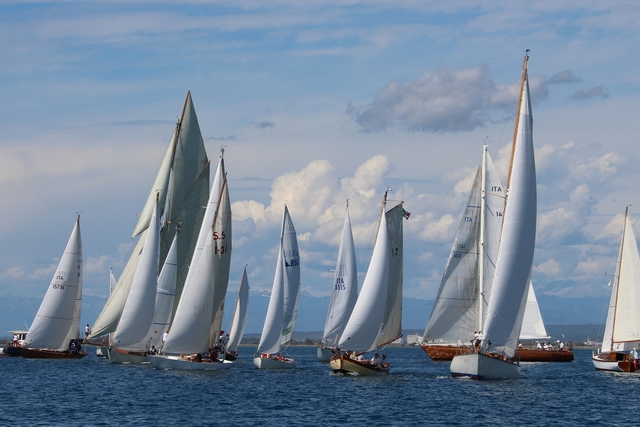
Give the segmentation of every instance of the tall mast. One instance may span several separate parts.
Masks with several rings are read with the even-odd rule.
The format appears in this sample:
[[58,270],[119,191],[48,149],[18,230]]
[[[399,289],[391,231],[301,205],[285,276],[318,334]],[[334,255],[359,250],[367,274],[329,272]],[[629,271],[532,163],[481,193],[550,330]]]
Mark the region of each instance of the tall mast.
[[478,268],[478,316],[478,330],[483,331],[484,327],[483,322],[484,278],[484,248],[485,238],[484,234],[485,228],[485,215],[484,215],[486,200],[486,156],[487,146],[486,143],[483,147],[483,152],[481,166],[481,195],[480,218],[480,232],[478,246],[479,259],[478,260],[479,265]]

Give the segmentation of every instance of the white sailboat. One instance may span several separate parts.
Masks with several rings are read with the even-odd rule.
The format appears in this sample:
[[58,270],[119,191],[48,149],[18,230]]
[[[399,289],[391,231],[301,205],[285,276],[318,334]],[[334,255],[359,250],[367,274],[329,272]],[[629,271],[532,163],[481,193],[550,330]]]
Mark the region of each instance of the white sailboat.
[[129,294],[124,306],[122,314],[112,340],[108,353],[110,363],[130,363],[137,364],[147,362],[147,354],[150,348],[150,341],[147,337],[154,316],[158,277],[160,226],[158,215],[158,207],[156,202],[138,265]]
[[333,287],[322,339],[317,351],[318,359],[322,362],[329,362],[338,341],[354,308],[357,298],[357,271],[354,242],[348,208],[348,203],[341,237],[333,283]]
[[248,316],[249,296],[249,291],[250,289],[246,271],[247,265],[245,264],[237,297],[228,340],[225,351],[226,351],[226,360],[235,360],[238,354],[237,349],[242,339],[244,332]]
[[275,273],[270,300],[260,341],[254,360],[254,365],[259,369],[287,369],[294,368],[296,363],[294,359],[280,354],[281,346],[291,341],[297,317],[300,288],[300,270],[298,244],[295,230],[288,209],[285,205]]
[[378,358],[378,354],[370,361],[358,358],[357,354],[365,353],[387,345],[401,337],[403,264],[403,227],[402,220],[405,215],[402,201],[386,212],[387,193],[385,193],[377,235],[369,267],[354,308],[338,343],[338,348],[342,351],[330,358],[330,366],[334,373],[365,375],[371,375],[388,372],[389,366],[385,356]]
[[503,224],[491,297],[489,302],[484,334],[477,353],[456,355],[451,362],[450,371],[454,377],[464,376],[480,379],[518,378],[520,374],[520,366],[514,360],[525,308],[535,245],[537,198],[534,154],[532,132],[533,121],[531,111],[527,70],[528,50],[524,60],[519,103],[505,203]]
[[72,232],[58,266],[33,322],[27,333],[26,342],[20,349],[20,356],[30,358],[67,358],[78,359],[83,357],[88,353],[80,349],[79,331],[82,296],[82,246],[79,221],[78,215]]
[[156,369],[209,370],[230,367],[230,362],[219,363],[215,349],[218,328],[217,318],[223,305],[228,283],[231,249],[231,210],[222,149],[211,193],[183,291],[180,297],[174,318],[169,329],[168,336],[161,349],[161,354],[147,356],[150,362]]
[[457,354],[468,352],[476,335],[484,329],[494,273],[504,209],[504,190],[496,169],[488,151],[488,146],[484,144],[481,160],[449,257],[436,299],[423,338],[423,349],[431,359],[441,361],[450,360]]
[[625,214],[623,231],[615,273],[612,283],[610,302],[602,345],[598,353],[592,356],[592,361],[596,370],[602,370],[624,372],[635,372],[640,370],[640,361],[630,355],[629,351],[639,347],[640,337],[640,257],[627,206]]
[[177,245],[177,267],[176,296],[180,295],[185,282],[190,260],[193,254],[205,211],[196,207],[206,205],[209,195],[209,163],[190,92],[186,98],[180,119],[177,124],[173,135],[132,237],[141,235],[114,289],[94,324],[89,338],[97,337],[115,332],[119,322],[137,270],[152,214],[157,200],[159,211],[157,217],[164,217],[160,241],[160,265],[164,265],[179,224],[182,236]]

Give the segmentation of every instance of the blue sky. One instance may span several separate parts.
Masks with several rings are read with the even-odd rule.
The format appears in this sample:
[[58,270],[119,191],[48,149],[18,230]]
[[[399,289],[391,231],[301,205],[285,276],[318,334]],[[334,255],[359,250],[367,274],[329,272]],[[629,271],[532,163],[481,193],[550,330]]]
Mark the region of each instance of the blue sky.
[[315,295],[328,294],[346,198],[350,199],[360,274],[367,270],[379,204],[387,185],[412,215],[405,223],[405,296],[429,299],[435,296],[485,140],[489,141],[491,153],[504,179],[523,55],[529,48],[538,184],[538,228],[533,280],[538,292],[574,297],[608,295],[606,272],[614,272],[625,205],[631,204],[632,216],[640,209],[636,113],[640,100],[640,75],[635,47],[639,38],[640,5],[632,1],[455,1],[237,1],[231,2],[174,2],[98,1],[2,2],[0,21],[0,171],[1,221],[0,294],[43,296],[73,226],[76,211],[81,213],[85,269],[84,294],[107,296],[109,267],[118,277],[134,245],[129,238],[172,133],[186,94],[190,89],[210,159],[224,146],[235,223],[230,290],[238,287],[243,265],[248,262],[252,289],[270,289],[275,265],[274,255],[284,203],[288,205],[300,239],[303,289]]

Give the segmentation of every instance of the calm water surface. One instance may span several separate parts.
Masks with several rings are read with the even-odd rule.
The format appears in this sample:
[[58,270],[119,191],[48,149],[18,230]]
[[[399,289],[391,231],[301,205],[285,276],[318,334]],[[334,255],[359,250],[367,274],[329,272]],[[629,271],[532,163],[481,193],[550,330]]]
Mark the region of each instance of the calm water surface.
[[508,381],[478,381],[450,378],[449,363],[433,363],[420,348],[392,348],[385,351],[393,367],[391,375],[372,377],[345,377],[333,375],[328,366],[317,361],[314,347],[290,347],[288,353],[298,361],[297,369],[289,371],[259,371],[252,364],[253,347],[240,347],[241,354],[236,365],[223,372],[198,372],[158,371],[149,366],[110,365],[106,360],[97,358],[93,347],[90,355],[78,361],[34,360],[15,358],[0,358],[0,367],[5,384],[0,390],[0,425],[21,426],[108,426],[118,425],[165,426],[322,425],[377,426],[400,425],[477,425],[482,426],[545,425],[635,425],[640,416],[637,411],[640,388],[640,375],[602,372],[595,371],[590,360],[591,350],[576,349],[574,363],[522,363],[522,378]]

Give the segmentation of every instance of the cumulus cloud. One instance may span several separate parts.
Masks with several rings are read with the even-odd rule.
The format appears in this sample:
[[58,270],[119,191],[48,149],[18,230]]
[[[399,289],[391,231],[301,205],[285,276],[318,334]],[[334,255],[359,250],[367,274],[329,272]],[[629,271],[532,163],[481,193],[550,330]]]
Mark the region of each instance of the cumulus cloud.
[[[364,132],[382,132],[394,126],[410,132],[448,132],[471,131],[488,123],[500,119],[501,111],[512,107],[517,99],[519,81],[512,84],[497,84],[492,80],[488,68],[482,65],[457,70],[451,67],[440,65],[433,71],[426,70],[416,81],[406,83],[392,82],[382,88],[369,105],[363,106],[348,105],[346,113],[352,116]],[[545,98],[548,94],[548,82],[543,76],[529,76],[532,98]]]
[[275,122],[269,121],[262,121],[258,122],[253,122],[251,123],[255,128],[260,129],[264,129],[271,128],[275,127]]
[[579,90],[570,97],[570,99],[579,101],[594,98],[601,98],[605,99],[609,97],[609,95],[605,93],[601,86],[596,86],[586,91],[584,90]]

